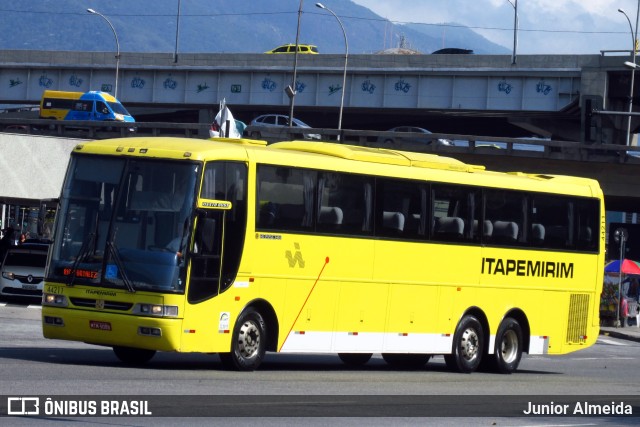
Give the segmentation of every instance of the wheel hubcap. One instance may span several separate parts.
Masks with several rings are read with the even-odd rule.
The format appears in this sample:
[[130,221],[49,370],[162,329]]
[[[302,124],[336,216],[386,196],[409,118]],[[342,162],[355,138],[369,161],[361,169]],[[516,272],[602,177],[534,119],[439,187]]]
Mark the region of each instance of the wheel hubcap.
[[470,361],[474,359],[478,354],[478,348],[479,338],[475,330],[471,329],[466,329],[462,335],[461,340],[461,354],[465,360]]
[[502,341],[500,350],[502,355],[502,359],[507,363],[511,363],[516,360],[518,349],[518,342],[516,333],[510,330],[505,333]]
[[243,357],[248,358],[254,357],[258,352],[260,345],[260,332],[256,324],[252,322],[245,322],[240,329],[238,344],[238,348],[239,352]]

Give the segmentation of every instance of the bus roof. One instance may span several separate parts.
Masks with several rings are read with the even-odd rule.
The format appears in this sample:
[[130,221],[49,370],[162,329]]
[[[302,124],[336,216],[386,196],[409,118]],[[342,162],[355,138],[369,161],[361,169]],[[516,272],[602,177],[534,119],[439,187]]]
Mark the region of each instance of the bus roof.
[[326,142],[294,141],[279,142],[268,145],[266,141],[245,139],[230,139],[218,138],[205,140],[173,137],[135,137],[129,138],[107,139],[78,144],[73,151],[77,153],[84,153],[178,159],[197,161],[217,159],[260,162],[292,166],[371,174],[373,164],[377,164],[376,175],[431,180],[514,189],[523,189],[562,194],[572,194],[590,197],[603,197],[598,181],[588,178],[559,175],[488,171],[483,166],[471,165],[449,157],[426,153],[410,152]]

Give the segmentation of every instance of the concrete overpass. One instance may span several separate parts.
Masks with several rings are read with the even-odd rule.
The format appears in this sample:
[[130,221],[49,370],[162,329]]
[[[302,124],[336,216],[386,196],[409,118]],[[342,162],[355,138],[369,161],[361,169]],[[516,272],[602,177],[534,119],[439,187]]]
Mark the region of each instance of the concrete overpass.
[[[626,137],[626,117],[601,115],[592,117],[585,113],[593,109],[627,111],[630,72],[623,67],[626,56],[601,55],[521,55],[513,66],[508,55],[350,55],[345,96],[344,128],[383,130],[399,124],[414,124],[441,132],[501,136],[515,136],[529,132],[556,139],[610,144],[623,143]],[[172,54],[121,53],[118,82],[119,98],[131,109],[154,107],[175,110],[198,110],[200,115],[194,120],[204,123],[210,122],[220,100],[225,99],[237,116],[246,121],[260,113],[277,111],[288,113],[289,99],[283,90],[292,80],[293,56],[257,54],[181,54],[176,64]],[[0,103],[37,103],[44,89],[80,91],[101,90],[113,93],[115,86],[115,61],[113,53],[90,52],[4,51],[0,55]],[[324,55],[299,55],[296,84],[295,114],[315,127],[335,127],[340,98],[344,56]]]

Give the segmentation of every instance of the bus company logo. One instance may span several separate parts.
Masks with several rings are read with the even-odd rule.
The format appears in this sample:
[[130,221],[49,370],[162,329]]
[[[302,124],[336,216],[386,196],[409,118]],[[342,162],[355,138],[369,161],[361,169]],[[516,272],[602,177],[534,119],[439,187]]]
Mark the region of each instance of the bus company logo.
[[481,265],[481,274],[510,276],[509,275],[533,277],[570,278],[574,277],[574,264],[570,263],[551,261],[536,261],[520,259],[504,259],[483,257]]
[[8,397],[7,402],[7,415],[40,415],[40,402],[38,397]]
[[289,267],[294,268],[297,263],[301,269],[305,267],[305,262],[302,256],[299,243],[294,243],[294,247],[296,251],[294,255],[290,250],[285,251],[285,256],[288,261]]

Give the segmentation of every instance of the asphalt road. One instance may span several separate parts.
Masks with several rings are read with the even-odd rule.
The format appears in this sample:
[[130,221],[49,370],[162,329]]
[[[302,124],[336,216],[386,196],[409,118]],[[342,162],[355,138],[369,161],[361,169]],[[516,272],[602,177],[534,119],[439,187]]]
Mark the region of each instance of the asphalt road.
[[[563,398],[578,402],[585,396],[601,397],[610,402],[634,398],[633,410],[639,412],[640,381],[638,376],[640,343],[602,336],[592,348],[564,356],[524,356],[518,372],[510,376],[478,372],[468,375],[448,372],[441,357],[433,358],[423,369],[407,371],[392,369],[377,355],[363,368],[354,368],[343,365],[337,356],[269,354],[258,372],[243,373],[224,371],[216,355],[160,353],[143,368],[123,366],[109,349],[85,344],[43,339],[40,326],[40,307],[0,302],[0,396],[40,396],[58,398],[62,395],[79,396],[115,396],[119,398],[145,399],[150,396],[169,396],[155,404],[156,414],[173,405],[181,416],[221,414],[224,418],[62,418],[76,425],[210,425],[225,421],[224,425],[326,425],[325,415],[342,425],[449,425],[459,425],[461,421],[471,425],[558,425],[556,417],[508,417],[492,416],[491,407],[510,406],[512,396],[522,404],[531,396]],[[608,423],[612,425],[635,424],[640,420],[638,412],[634,418],[561,418],[563,425],[586,425]],[[0,419],[1,425],[60,425],[60,417],[14,417]],[[419,410],[424,401],[416,402],[416,396],[423,398],[435,408],[443,408],[442,401],[454,417],[438,418],[403,417],[402,413],[423,416]],[[286,402],[277,402],[278,396],[297,397]],[[287,411],[300,418],[282,418]],[[180,413],[180,405],[190,408]]]

